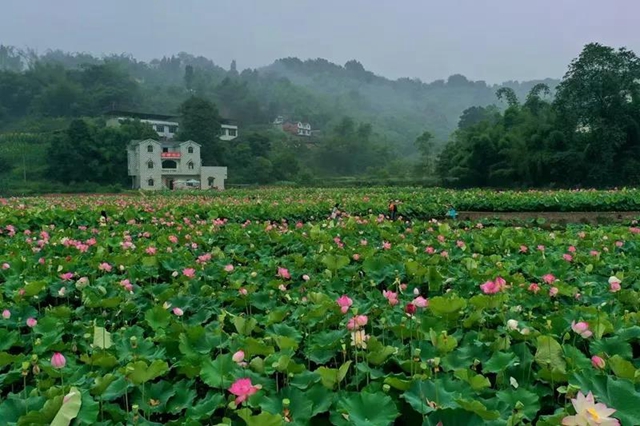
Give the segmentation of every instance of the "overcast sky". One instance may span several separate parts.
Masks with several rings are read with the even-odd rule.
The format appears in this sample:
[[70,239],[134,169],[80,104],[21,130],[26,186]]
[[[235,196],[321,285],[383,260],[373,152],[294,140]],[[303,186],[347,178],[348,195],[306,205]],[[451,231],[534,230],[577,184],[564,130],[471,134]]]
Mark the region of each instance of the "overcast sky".
[[208,57],[225,68],[236,58],[239,69],[266,65],[281,57],[296,56],[303,59],[321,57],[340,64],[356,58],[369,70],[391,78],[416,77],[429,81],[460,73],[471,79],[493,83],[508,80],[524,80],[562,76],[570,60],[577,56],[585,43],[596,41],[616,47],[625,46],[640,54],[640,1],[632,0],[101,0],[0,0],[0,43],[35,48],[40,52],[55,48],[76,52],[107,53],[131,53],[137,58],[146,60],[183,51]]

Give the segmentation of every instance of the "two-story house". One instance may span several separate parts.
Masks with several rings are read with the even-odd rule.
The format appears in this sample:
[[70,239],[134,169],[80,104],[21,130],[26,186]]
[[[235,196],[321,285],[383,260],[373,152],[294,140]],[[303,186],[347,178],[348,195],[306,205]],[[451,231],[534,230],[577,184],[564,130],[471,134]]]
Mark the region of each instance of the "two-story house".
[[210,167],[202,165],[200,153],[200,145],[193,141],[177,142],[148,140],[133,141],[127,146],[128,168],[128,173],[132,178],[132,188],[145,190],[180,189],[195,188],[202,189],[224,189],[224,183],[227,176],[227,167]]

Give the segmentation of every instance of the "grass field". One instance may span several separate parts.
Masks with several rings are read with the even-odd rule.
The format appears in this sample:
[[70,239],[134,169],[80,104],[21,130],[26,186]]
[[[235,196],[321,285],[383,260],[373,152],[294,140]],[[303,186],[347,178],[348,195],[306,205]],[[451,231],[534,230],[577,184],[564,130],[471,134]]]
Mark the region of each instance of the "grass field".
[[[532,217],[514,227],[495,220],[452,220],[445,217],[451,205],[459,211],[518,212],[632,212],[640,209],[637,190],[508,192],[402,188],[312,190],[283,188],[267,190],[238,190],[212,194],[75,196],[0,199],[0,419],[6,425],[219,425],[330,425],[558,425],[565,422],[616,419],[623,425],[640,425],[640,232],[632,214],[613,224],[595,226],[575,223],[543,230]],[[402,221],[386,218],[388,200],[397,200]],[[336,202],[341,214],[329,218]],[[100,211],[106,211],[109,220],[101,222]]]

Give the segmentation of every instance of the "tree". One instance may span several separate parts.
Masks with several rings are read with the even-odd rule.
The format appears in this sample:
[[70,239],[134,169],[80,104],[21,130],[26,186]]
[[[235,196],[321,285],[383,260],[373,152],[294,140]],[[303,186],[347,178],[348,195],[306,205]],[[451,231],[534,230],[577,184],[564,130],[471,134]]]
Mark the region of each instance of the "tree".
[[497,97],[501,100],[505,99],[509,107],[516,107],[520,104],[514,90],[509,87],[501,87],[496,93]]
[[7,46],[0,44],[0,71],[5,71],[20,72],[23,66],[21,56],[19,51],[15,47],[11,46]]
[[576,149],[585,153],[585,161],[598,167],[588,167],[586,181],[591,184],[611,184],[620,180],[619,171],[636,156],[628,156],[637,153],[640,142],[635,131],[640,121],[638,110],[640,99],[640,59],[632,52],[624,48],[616,49],[596,43],[592,43],[585,46],[579,57],[573,61],[559,86],[554,104],[565,132],[571,138]]
[[191,92],[193,91],[194,74],[194,70],[193,66],[189,65],[188,64],[185,68],[185,76],[184,74],[185,85],[188,91]]
[[432,174],[433,170],[432,164],[433,162],[433,155],[434,145],[433,136],[430,132],[426,131],[415,140],[414,144],[420,153],[421,157],[420,162],[418,166],[418,173],[423,176],[427,176]]
[[216,106],[212,103],[204,99],[196,97],[191,97],[180,105],[181,125],[177,138],[182,141],[191,140],[201,145],[201,156],[204,165],[213,166],[225,164],[225,154],[223,145],[219,139],[221,120]]
[[92,157],[93,138],[91,130],[87,122],[79,119],[72,121],[66,132],[57,134],[52,143],[49,154],[49,161],[50,175],[55,179],[64,183],[79,182],[83,182],[92,180],[94,171],[91,167],[90,161],[95,161]]

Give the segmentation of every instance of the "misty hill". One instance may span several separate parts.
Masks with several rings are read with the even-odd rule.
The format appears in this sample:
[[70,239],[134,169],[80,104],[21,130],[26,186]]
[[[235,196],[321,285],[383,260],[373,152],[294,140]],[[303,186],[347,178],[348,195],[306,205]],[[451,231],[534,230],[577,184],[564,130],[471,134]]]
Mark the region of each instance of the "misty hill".
[[[246,129],[269,125],[277,115],[283,115],[291,119],[309,121],[314,129],[325,131],[336,126],[346,115],[359,122],[371,123],[376,134],[402,156],[415,153],[414,140],[426,130],[434,134],[437,142],[443,143],[456,128],[463,110],[472,106],[484,106],[497,103],[495,93],[500,86],[511,87],[522,100],[532,87],[542,81],[506,82],[501,85],[489,85],[482,81],[472,81],[459,74],[429,83],[409,78],[391,80],[368,71],[355,59],[342,66],[320,59],[302,61],[296,58],[286,58],[260,69],[238,71],[234,60],[228,70],[205,58],[184,53],[147,62],[139,61],[128,55],[116,55],[100,57],[85,53],[69,53],[58,50],[38,54],[9,47],[0,48],[0,130],[22,131],[21,121],[38,117],[61,117],[94,116],[113,106],[153,112],[174,113],[185,99],[194,94],[213,101],[224,117],[235,119]],[[544,81],[553,91],[559,81],[549,79]],[[191,75],[186,79],[188,67]]]
[[498,85],[489,85],[483,81],[472,81],[459,74],[450,76],[447,80],[437,80],[431,83],[425,83],[417,79],[404,78],[392,80],[377,75],[365,69],[362,64],[355,60],[348,61],[343,67],[323,59],[301,61],[297,58],[286,58],[278,60],[271,65],[260,70],[261,73],[286,78],[296,85],[304,88],[315,94],[330,98],[335,104],[335,108],[359,120],[370,122],[390,140],[403,147],[405,152],[412,150],[412,141],[425,130],[432,132],[440,142],[445,140],[457,126],[462,112],[472,106],[485,106],[497,103],[496,92],[500,87],[511,87],[520,99],[524,99],[530,90],[538,83],[544,83],[554,90],[560,80],[549,79],[521,82],[511,81]]

